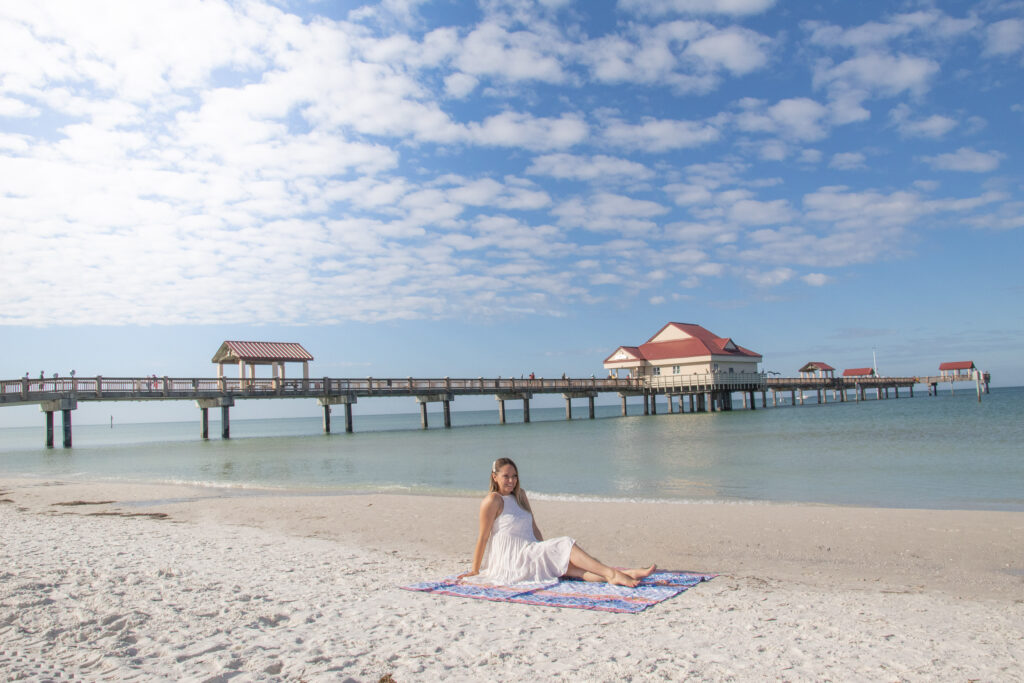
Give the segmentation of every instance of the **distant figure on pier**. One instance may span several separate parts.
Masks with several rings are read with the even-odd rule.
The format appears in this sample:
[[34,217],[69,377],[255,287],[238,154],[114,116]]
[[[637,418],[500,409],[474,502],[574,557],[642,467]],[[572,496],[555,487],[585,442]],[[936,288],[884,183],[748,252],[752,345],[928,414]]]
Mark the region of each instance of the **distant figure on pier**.
[[517,467],[511,459],[500,458],[493,463],[490,478],[490,491],[480,506],[479,522],[480,527],[471,570],[458,578],[474,583],[487,583],[505,585],[554,581],[563,576],[594,582],[601,582],[632,587],[655,571],[655,565],[646,568],[621,570],[607,566],[588,554],[571,537],[559,537],[545,541],[533,517],[531,508],[525,493],[520,487]]
[[535,373],[533,372],[531,372],[529,376],[530,381],[535,379]]

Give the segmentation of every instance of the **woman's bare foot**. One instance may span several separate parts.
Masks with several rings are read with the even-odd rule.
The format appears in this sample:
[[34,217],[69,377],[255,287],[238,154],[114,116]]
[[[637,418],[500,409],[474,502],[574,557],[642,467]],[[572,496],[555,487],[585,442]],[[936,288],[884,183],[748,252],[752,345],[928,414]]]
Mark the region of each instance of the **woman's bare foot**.
[[614,585],[618,585],[628,587],[634,587],[639,583],[639,579],[633,577],[624,572],[617,569],[612,569],[612,573],[607,579],[607,583]]
[[652,565],[648,568],[644,569],[623,569],[622,572],[635,579],[642,579],[647,577],[656,571],[656,565]]

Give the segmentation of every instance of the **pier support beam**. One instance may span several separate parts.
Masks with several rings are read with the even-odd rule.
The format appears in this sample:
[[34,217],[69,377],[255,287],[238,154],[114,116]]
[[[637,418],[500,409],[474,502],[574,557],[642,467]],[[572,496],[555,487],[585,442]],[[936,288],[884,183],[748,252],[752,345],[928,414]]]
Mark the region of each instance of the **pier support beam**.
[[529,401],[532,397],[532,393],[525,393],[508,393],[496,394],[495,398],[498,402],[499,406],[499,424],[506,424],[505,401],[514,400],[523,400],[524,423],[530,422],[529,415]]
[[622,417],[627,417],[627,398],[624,394],[620,394],[621,404],[621,413]]
[[331,433],[331,419],[330,419],[332,407],[336,405],[345,405],[345,416],[346,432],[352,433],[352,423],[351,404],[358,402],[356,396],[346,394],[342,395],[323,396],[317,398],[317,404],[323,408],[323,427],[325,435]]
[[46,414],[46,448],[52,448],[54,444],[53,435],[53,413],[60,409],[62,418],[62,444],[64,448],[72,448],[72,419],[71,412],[77,409],[77,400],[69,398],[57,399],[40,403],[40,410]]
[[221,411],[221,437],[224,439],[230,439],[230,416],[229,411],[230,407],[234,406],[234,397],[225,397],[196,399],[195,404],[201,411],[201,437],[208,440],[208,409],[214,407],[220,407]]
[[451,427],[450,414],[450,403],[454,398],[452,394],[448,393],[420,395],[414,397],[420,405],[421,424],[423,430],[428,428],[427,409],[427,404],[433,402],[441,402],[443,405],[444,425],[446,429]]
[[595,419],[595,396],[589,396],[588,400],[589,416],[588,414],[589,419]]
[[576,391],[574,392],[565,392],[562,395],[566,402],[566,420],[571,420],[572,416],[571,399],[576,398],[588,398],[590,406],[590,417],[594,418],[594,398],[596,398],[597,393],[592,391]]

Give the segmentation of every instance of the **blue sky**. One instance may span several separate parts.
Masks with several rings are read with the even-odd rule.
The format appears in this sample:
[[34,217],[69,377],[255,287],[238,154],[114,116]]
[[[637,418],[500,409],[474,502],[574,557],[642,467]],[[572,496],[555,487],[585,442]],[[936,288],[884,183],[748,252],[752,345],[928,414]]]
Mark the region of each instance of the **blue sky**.
[[[843,368],[871,365],[873,352],[884,375],[929,374],[943,361],[972,359],[1001,385],[1024,384],[1022,298],[1024,2],[783,2],[772,0],[385,0],[381,2],[8,2],[0,12],[0,377],[33,373],[213,375],[209,359],[223,339],[298,341],[314,353],[314,376],[591,375],[617,345],[641,343],[668,321],[695,322],[765,355],[765,368],[791,374],[809,359]],[[0,425],[40,420],[27,408],[0,410]]]

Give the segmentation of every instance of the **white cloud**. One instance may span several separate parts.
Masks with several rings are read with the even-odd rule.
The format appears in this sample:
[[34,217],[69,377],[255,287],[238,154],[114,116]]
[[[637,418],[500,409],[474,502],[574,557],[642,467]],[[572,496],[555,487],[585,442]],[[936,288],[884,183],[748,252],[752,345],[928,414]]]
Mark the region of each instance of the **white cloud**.
[[845,170],[859,169],[866,168],[865,162],[866,158],[864,153],[840,153],[834,154],[829,164],[829,168],[835,168]]
[[751,99],[740,100],[739,105],[742,110],[735,118],[735,123],[738,128],[746,132],[761,132],[778,135],[792,139],[809,141],[821,139],[827,134],[823,123],[829,113],[825,106],[809,98],[792,98],[782,100],[768,107],[762,101]]
[[640,180],[648,179],[655,174],[642,164],[621,158],[604,155],[583,156],[564,153],[557,153],[536,157],[526,172],[535,175],[545,175],[562,179],[591,181],[629,178]]
[[1006,56],[1014,54],[1024,49],[1024,20],[1017,18],[1003,20],[992,24],[986,29],[986,39],[985,54],[993,56]]
[[769,59],[770,40],[757,32],[739,27],[718,28],[706,22],[677,20],[654,25],[631,25],[627,32],[606,35],[584,41],[574,48],[575,57],[588,68],[592,77],[603,83],[663,84],[677,93],[708,93],[719,85],[724,74],[743,75],[764,67]]
[[894,55],[871,53],[854,57],[836,65],[825,65],[818,68],[815,73],[815,83],[830,87],[840,94],[852,92],[864,92],[882,96],[894,96],[906,92],[919,95],[928,90],[930,80],[939,72],[939,64],[931,59],[902,54]]
[[598,232],[613,232],[628,236],[638,236],[648,234],[654,231],[658,225],[649,219],[669,212],[668,208],[653,201],[636,199],[618,194],[604,192],[594,194],[586,200],[579,198],[570,199],[552,210],[553,214],[559,217],[560,224],[570,227],[576,227]]
[[536,150],[561,149],[573,146],[581,142],[587,137],[589,129],[586,123],[578,116],[565,114],[558,118],[538,117],[519,112],[507,112],[487,118],[481,123],[468,125],[470,139],[478,144],[486,146],[511,147],[520,147]]
[[787,200],[782,199],[769,201],[765,201],[743,198],[729,205],[727,211],[728,220],[734,223],[742,225],[763,225],[781,223],[793,219],[795,215]]
[[769,288],[778,286],[792,279],[797,274],[791,268],[777,268],[767,271],[762,271],[754,269],[746,270],[743,275],[755,285],[762,288]]
[[956,120],[941,115],[935,114],[922,119],[914,120],[910,119],[910,109],[906,104],[901,104],[890,111],[890,120],[894,123],[901,134],[908,137],[919,137],[938,138],[943,136],[957,125]]
[[654,152],[664,152],[677,149],[696,147],[718,140],[721,134],[720,130],[712,124],[692,121],[645,118],[642,123],[632,124],[617,120],[609,121],[603,132],[603,138],[609,143],[617,147]]
[[710,14],[745,15],[762,13],[775,5],[776,0],[619,0],[618,4],[621,9],[644,15],[652,15],[657,16],[671,13],[686,14]]
[[445,89],[448,95],[457,99],[461,99],[467,97],[476,87],[478,83],[478,79],[471,75],[459,72],[448,76],[444,79]]
[[823,286],[831,282],[832,278],[822,273],[809,273],[799,278],[810,286],[817,287]]
[[985,173],[995,170],[1005,155],[999,152],[983,152],[967,147],[963,147],[953,152],[922,158],[936,170],[946,170]]
[[461,51],[453,62],[464,73],[476,76],[493,76],[513,81],[534,80],[552,83],[562,83],[567,79],[559,58],[555,51],[561,43],[551,41],[544,36],[528,31],[509,32],[495,23],[484,23],[476,28],[464,39]]
[[733,27],[726,30],[717,32],[692,42],[686,49],[686,54],[698,57],[708,64],[724,68],[736,75],[744,75],[765,66],[768,60],[768,55],[765,48],[768,41],[765,37],[750,30]]
[[29,118],[39,116],[41,110],[28,104],[20,99],[8,97],[0,96],[0,117],[17,118]]

